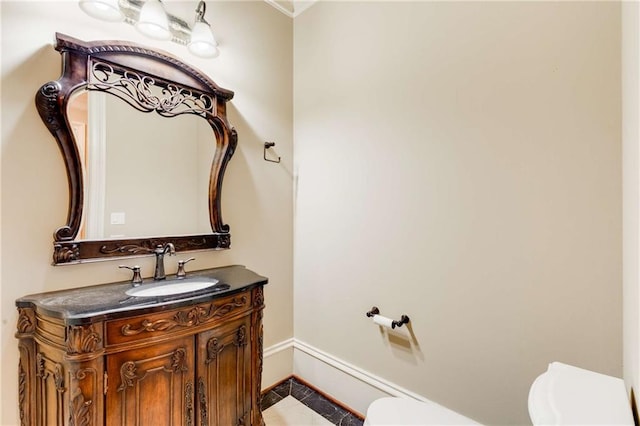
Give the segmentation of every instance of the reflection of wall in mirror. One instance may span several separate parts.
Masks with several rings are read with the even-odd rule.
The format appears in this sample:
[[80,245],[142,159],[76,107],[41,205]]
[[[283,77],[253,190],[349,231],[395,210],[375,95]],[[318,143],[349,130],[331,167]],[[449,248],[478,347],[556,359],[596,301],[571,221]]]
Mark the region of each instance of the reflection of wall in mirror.
[[85,187],[83,216],[78,239],[98,239],[211,233],[208,202],[211,165],[215,150],[214,133],[205,119],[196,115],[186,114],[171,118],[162,117],[154,112],[148,113],[139,112],[115,96],[95,91],[76,93],[69,105],[68,114],[83,166],[83,178]]
[[[183,235],[212,232],[208,217],[208,180],[215,144],[213,133],[206,120],[191,114],[187,114],[165,119],[154,112],[144,113],[136,111],[114,96],[106,96],[106,115],[109,121],[105,127],[106,135],[105,207],[104,214],[106,221],[104,238],[112,238],[170,235]],[[125,213],[125,224],[110,224],[111,213]]]
[[[73,134],[78,148],[81,161],[86,165],[87,145],[86,147],[87,139],[88,107],[87,92],[83,92],[73,98],[73,102],[69,102],[68,116]],[[82,223],[77,238],[82,239],[86,238],[85,226]],[[86,182],[85,168],[83,168],[83,177]]]
[[211,170],[213,159],[216,149],[216,145],[215,136],[210,125],[206,120],[197,118],[196,120],[196,131],[198,151],[197,157],[198,161],[197,193],[202,197],[197,200],[197,229],[201,230],[206,233],[210,233],[212,230],[209,213],[209,187]]

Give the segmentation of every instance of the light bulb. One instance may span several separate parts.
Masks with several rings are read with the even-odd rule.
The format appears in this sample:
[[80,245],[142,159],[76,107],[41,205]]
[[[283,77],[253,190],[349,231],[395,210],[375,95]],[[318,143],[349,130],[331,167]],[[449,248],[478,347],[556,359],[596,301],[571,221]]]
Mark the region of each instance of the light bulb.
[[162,4],[159,0],[147,0],[140,10],[140,14],[138,22],[135,25],[137,30],[149,37],[160,40],[167,40],[171,39],[171,33],[169,29],[169,20]]
[[198,20],[194,25],[192,29],[190,41],[188,44],[188,48],[190,52],[197,56],[208,58],[216,57],[219,53],[217,47],[218,45],[214,37],[210,27],[207,23]]
[[78,3],[81,9],[90,16],[102,20],[115,22],[124,20],[124,16],[118,5],[118,0],[82,0]]

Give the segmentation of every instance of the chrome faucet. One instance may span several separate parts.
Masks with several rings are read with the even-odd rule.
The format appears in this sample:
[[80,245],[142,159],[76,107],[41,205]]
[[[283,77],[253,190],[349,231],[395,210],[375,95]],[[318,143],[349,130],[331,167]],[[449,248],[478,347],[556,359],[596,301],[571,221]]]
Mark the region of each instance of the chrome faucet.
[[159,244],[154,251],[153,251],[156,257],[156,265],[154,275],[154,280],[164,280],[166,277],[164,267],[164,255],[168,253],[171,255],[175,255],[175,246],[171,243],[167,243],[163,246]]

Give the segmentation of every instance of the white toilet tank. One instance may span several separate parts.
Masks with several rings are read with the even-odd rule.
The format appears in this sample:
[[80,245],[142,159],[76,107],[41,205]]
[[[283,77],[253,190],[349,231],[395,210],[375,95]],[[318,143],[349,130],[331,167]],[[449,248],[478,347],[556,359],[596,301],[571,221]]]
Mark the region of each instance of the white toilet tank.
[[393,397],[386,397],[375,400],[368,408],[363,426],[402,425],[479,425],[476,422],[455,412],[437,404],[409,399]]
[[528,401],[529,414],[534,425],[634,425],[631,406],[624,382],[620,379],[554,361],[549,366],[547,371],[539,376],[533,383],[530,389]]

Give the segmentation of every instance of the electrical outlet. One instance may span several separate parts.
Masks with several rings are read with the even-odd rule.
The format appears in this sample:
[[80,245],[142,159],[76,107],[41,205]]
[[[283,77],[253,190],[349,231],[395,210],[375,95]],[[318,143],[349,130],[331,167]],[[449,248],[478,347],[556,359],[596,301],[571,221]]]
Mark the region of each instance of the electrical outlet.
[[125,224],[125,213],[123,212],[112,212],[111,215],[111,224],[114,225],[121,225]]

